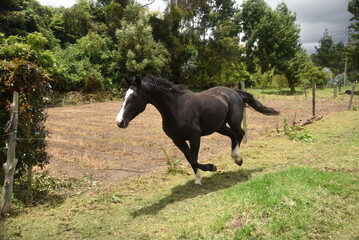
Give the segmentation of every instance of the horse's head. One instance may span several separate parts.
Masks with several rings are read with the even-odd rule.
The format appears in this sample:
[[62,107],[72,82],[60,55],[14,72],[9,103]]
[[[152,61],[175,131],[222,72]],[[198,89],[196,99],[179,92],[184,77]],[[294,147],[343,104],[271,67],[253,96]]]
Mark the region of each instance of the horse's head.
[[126,128],[129,124],[129,122],[133,119],[139,114],[144,111],[148,102],[148,99],[144,91],[141,87],[141,78],[139,77],[135,77],[132,81],[129,88],[126,93],[125,96],[123,104],[116,118],[116,122],[119,127],[122,128]]

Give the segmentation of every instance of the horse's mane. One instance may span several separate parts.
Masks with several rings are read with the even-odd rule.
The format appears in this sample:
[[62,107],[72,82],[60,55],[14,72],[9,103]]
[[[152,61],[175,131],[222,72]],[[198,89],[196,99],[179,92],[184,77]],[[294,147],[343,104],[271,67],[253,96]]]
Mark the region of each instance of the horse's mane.
[[141,78],[141,87],[147,92],[175,92],[183,94],[185,92],[186,88],[182,85],[176,85],[166,79],[150,74],[148,74]]

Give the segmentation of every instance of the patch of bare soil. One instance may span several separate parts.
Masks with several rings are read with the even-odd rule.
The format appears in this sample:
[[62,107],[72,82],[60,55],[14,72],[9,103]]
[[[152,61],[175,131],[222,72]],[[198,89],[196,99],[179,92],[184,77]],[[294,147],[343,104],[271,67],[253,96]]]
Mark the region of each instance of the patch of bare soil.
[[[52,108],[48,109],[48,119],[46,125],[51,134],[48,140],[48,151],[51,156],[50,163],[47,168],[53,176],[64,178],[78,178],[87,176],[105,184],[116,184],[128,178],[166,170],[166,154],[175,159],[184,159],[184,157],[162,130],[162,120],[160,114],[152,105],[148,105],[145,111],[134,119],[126,129],[119,129],[114,121],[122,102],[112,102],[96,103],[76,106]],[[280,116],[266,116],[247,108],[248,124],[248,140],[252,141],[263,136],[271,130],[282,128],[284,117],[290,122],[298,122],[308,120],[311,116],[311,100],[299,97],[280,97],[276,98],[270,97],[258,99],[264,104],[272,107],[281,112]],[[202,138],[199,161],[204,163],[225,153],[230,154],[230,139],[216,133]],[[346,110],[347,101],[342,98],[337,100],[317,99],[317,115],[326,115],[331,112]]]

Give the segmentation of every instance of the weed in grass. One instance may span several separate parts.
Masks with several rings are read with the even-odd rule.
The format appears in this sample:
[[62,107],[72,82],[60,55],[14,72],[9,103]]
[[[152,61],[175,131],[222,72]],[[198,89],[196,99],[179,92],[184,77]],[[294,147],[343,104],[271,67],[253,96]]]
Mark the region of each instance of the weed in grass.
[[250,239],[258,239],[258,236],[253,236],[253,232],[257,231],[256,230],[256,226],[253,224],[242,227],[240,230],[238,230],[236,231],[234,237],[235,240]]
[[173,159],[169,156],[167,152],[161,144],[161,148],[165,156],[166,163],[167,167],[167,173],[174,174],[172,175],[179,174],[186,174],[187,172],[184,166],[182,165],[180,160],[178,159]]
[[288,121],[287,119],[284,119],[284,133],[289,136],[290,139],[294,141],[306,142],[311,143],[309,142],[314,142],[314,139],[312,135],[308,130],[303,127],[297,126],[289,126]]

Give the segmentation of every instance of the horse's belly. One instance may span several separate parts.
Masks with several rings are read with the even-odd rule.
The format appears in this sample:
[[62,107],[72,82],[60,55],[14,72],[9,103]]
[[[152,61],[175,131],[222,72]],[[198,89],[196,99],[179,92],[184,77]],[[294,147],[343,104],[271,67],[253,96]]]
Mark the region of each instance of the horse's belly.
[[223,122],[216,124],[211,123],[213,124],[202,124],[201,129],[201,135],[204,136],[212,134],[217,131],[218,131],[218,129],[225,123]]
[[209,135],[215,132],[224,124],[225,124],[226,117],[226,113],[224,112],[222,113],[213,114],[206,116],[202,116],[200,122],[200,127],[202,135],[202,136]]

